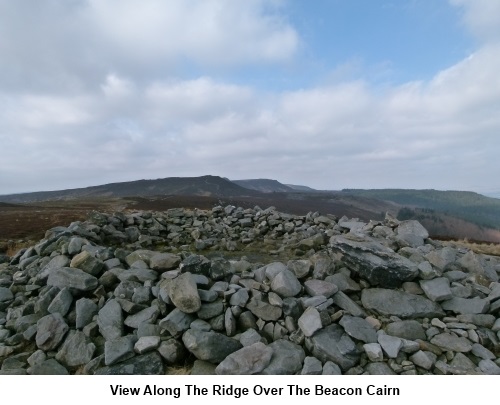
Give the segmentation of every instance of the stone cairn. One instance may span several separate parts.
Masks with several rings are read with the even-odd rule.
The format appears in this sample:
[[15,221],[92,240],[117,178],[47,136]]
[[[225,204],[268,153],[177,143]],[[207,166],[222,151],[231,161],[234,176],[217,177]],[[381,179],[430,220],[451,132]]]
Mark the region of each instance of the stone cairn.
[[[418,221],[399,221],[387,214],[385,220],[365,222],[315,213],[297,216],[257,207],[250,209],[217,206],[210,211],[174,209],[163,212],[93,213],[87,221],[50,229],[38,244],[18,252],[14,257],[0,256],[0,374],[166,374],[172,367],[187,366],[193,374],[500,374],[500,258],[475,254],[467,249],[451,247],[430,239],[427,232]],[[265,263],[248,259],[250,252],[262,252]]]

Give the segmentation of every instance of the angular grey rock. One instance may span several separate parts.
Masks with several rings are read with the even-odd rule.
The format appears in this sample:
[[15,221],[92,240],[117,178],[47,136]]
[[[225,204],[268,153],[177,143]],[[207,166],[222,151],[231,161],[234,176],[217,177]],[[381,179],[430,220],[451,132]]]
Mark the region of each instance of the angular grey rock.
[[174,254],[168,253],[161,253],[153,255],[150,259],[150,263],[149,265],[151,269],[158,271],[165,271],[175,269],[178,267],[181,262],[180,256]]
[[134,357],[130,359],[108,367],[103,367],[96,370],[94,374],[97,375],[161,375],[165,374],[163,363],[160,355],[156,352],[151,352],[146,354]]
[[93,276],[99,276],[105,264],[100,260],[99,260],[94,257],[87,251],[83,251],[73,257],[70,263],[70,268],[76,268],[80,269],[89,274]]
[[304,336],[308,337],[313,336],[315,332],[316,332],[322,328],[322,324],[319,312],[315,307],[308,307],[301,316],[298,320],[298,325],[304,334]]
[[312,268],[312,264],[310,260],[304,259],[306,260],[291,260],[287,262],[287,267],[294,273],[297,278],[303,278],[309,275]]
[[377,362],[375,363],[371,363],[367,364],[366,369],[369,375],[394,375],[396,374],[386,363],[382,362]]
[[491,360],[481,360],[478,365],[479,369],[485,374],[490,375],[500,375],[500,368],[496,363]]
[[108,341],[116,339],[123,335],[123,316],[122,309],[120,305],[115,299],[110,299],[101,309],[98,313],[97,322],[101,335]]
[[413,220],[407,220],[400,223],[396,229],[397,235],[399,240],[406,242],[409,246],[414,247],[422,246],[424,243],[424,239],[428,239],[429,235],[428,231],[417,221]]
[[355,344],[342,327],[336,324],[332,324],[324,328],[311,337],[306,339],[306,347],[313,355],[323,362],[330,360],[339,365],[343,371],[345,371],[354,366],[359,360],[360,354],[356,348]]
[[161,340],[162,339],[158,336],[143,336],[138,339],[134,346],[134,351],[139,354],[143,354],[156,349],[159,347]]
[[376,362],[383,361],[383,352],[381,347],[380,344],[376,343],[368,343],[363,345],[363,348],[368,358],[371,362]]
[[237,290],[235,294],[232,295],[229,301],[229,304],[233,306],[237,306],[244,307],[248,301],[249,297],[248,289],[244,288],[240,288],[242,289]]
[[157,318],[160,313],[158,307],[153,305],[153,306],[147,308],[135,314],[129,316],[125,319],[124,324],[129,327],[136,329],[138,328],[140,324],[145,323],[149,323],[154,324]]
[[412,340],[427,340],[426,336],[425,331],[421,323],[415,320],[405,320],[401,321],[397,321],[389,323],[386,328],[386,333],[389,335],[398,337],[403,339]]
[[275,276],[272,280],[271,285],[271,289],[278,294],[283,297],[292,297],[297,295],[301,290],[301,285],[296,276],[289,270],[285,268]]
[[303,362],[305,358],[305,353],[302,347],[287,340],[279,339],[269,345],[273,353],[269,365],[260,373],[264,375],[291,375],[295,374],[301,370],[303,366]]
[[203,320],[207,320],[215,317],[223,313],[224,311],[224,306],[223,302],[220,300],[215,302],[207,303],[203,303],[200,308],[197,314],[198,317]]
[[443,301],[441,304],[442,308],[446,310],[455,312],[457,314],[483,314],[487,312],[490,306],[489,302],[485,299],[482,299],[477,297],[469,299],[457,297],[454,297],[449,300]]
[[462,337],[458,337],[449,333],[442,333],[433,337],[430,341],[432,344],[444,350],[464,353],[472,351],[472,343],[467,339]]
[[330,282],[324,280],[320,280],[310,279],[312,280],[307,280],[304,284],[305,289],[307,293],[311,296],[315,296],[320,295],[324,296],[327,298],[334,294],[338,291],[338,287],[334,284]]
[[244,347],[228,355],[215,369],[215,373],[219,375],[247,375],[260,373],[265,368],[269,365],[273,352],[272,348],[260,342],[258,342],[248,346]]
[[67,369],[54,359],[50,359],[38,364],[33,366],[30,371],[30,375],[70,375]]
[[344,315],[339,322],[339,323],[344,329],[347,333],[350,336],[365,343],[377,343],[377,333],[374,327],[370,323],[363,319],[359,317],[355,317],[347,315]]
[[496,356],[489,350],[482,345],[478,343],[474,343],[472,346],[472,354],[473,354],[477,357],[486,360],[495,360]]
[[457,253],[456,250],[450,247],[445,247],[443,248],[434,250],[427,254],[425,257],[429,262],[438,269],[442,271],[446,269],[449,265],[455,262]]
[[5,287],[0,287],[0,302],[5,302],[10,301],[14,299],[14,296],[10,289]]
[[348,293],[360,291],[361,289],[358,283],[346,275],[342,273],[337,273],[326,277],[325,280],[336,285],[339,290],[345,293]]
[[186,272],[171,280],[167,285],[168,295],[177,308],[186,313],[193,313],[199,311],[201,307],[201,301],[193,274]]
[[403,342],[400,338],[384,334],[378,334],[378,342],[383,350],[389,358],[396,358],[403,346]]
[[420,350],[415,353],[409,358],[415,365],[422,368],[426,370],[431,370],[431,369],[435,363],[437,356],[434,354],[430,352]]
[[86,364],[92,360],[96,347],[84,333],[80,331],[71,331],[61,347],[55,358],[58,361],[67,367],[77,367]]
[[302,369],[300,373],[302,375],[321,375],[323,370],[323,366],[321,362],[321,361],[314,357],[310,356],[309,356],[304,359],[304,364]]
[[232,353],[238,350],[242,347],[241,343],[236,340],[219,333],[211,331],[207,332],[197,330],[189,329],[182,335],[182,340],[187,350],[193,354],[198,359],[207,361],[213,363],[219,363]]
[[435,302],[447,300],[452,298],[452,292],[450,288],[450,283],[448,279],[444,277],[441,277],[430,280],[420,280],[420,286],[424,292],[427,297],[431,300]]
[[249,329],[247,330],[241,334],[239,341],[244,347],[252,345],[255,343],[265,341],[259,333],[254,329]]
[[322,376],[323,375],[340,375],[343,373],[342,372],[339,366],[331,361],[327,361],[323,366]]
[[128,265],[131,266],[136,262],[141,260],[145,262],[145,263],[149,265],[150,261],[153,256],[158,255],[158,252],[147,250],[141,249],[143,250],[137,250],[131,253],[127,256],[126,256],[125,260]]
[[171,365],[176,364],[180,364],[184,360],[186,351],[182,343],[175,339],[169,339],[165,341],[162,341],[159,347],[158,346],[158,351],[167,364]]
[[279,262],[274,262],[265,266],[265,274],[268,279],[272,281],[278,274],[285,270],[289,270],[287,268],[283,263]]
[[37,323],[36,343],[37,347],[45,351],[50,351],[56,349],[62,341],[69,328],[62,316],[58,313],[50,314],[40,319]]
[[227,308],[224,315],[224,321],[225,331],[227,336],[234,336],[236,332],[237,327],[236,323],[236,319],[231,309],[232,308]]
[[160,327],[167,330],[173,337],[180,337],[184,332],[188,330],[191,324],[195,319],[194,315],[185,313],[179,309],[175,308],[164,318],[159,322]]
[[271,305],[255,298],[253,298],[247,303],[246,308],[248,309],[257,317],[266,321],[276,321],[280,318],[282,314],[282,310],[280,307]]
[[71,293],[68,288],[65,288],[60,291],[52,301],[48,308],[48,313],[60,313],[64,317],[69,310],[73,301],[73,297]]
[[215,371],[216,365],[213,364],[205,361],[199,360],[195,360],[195,361],[191,370],[190,375],[215,375]]
[[365,278],[373,285],[378,285],[382,287],[399,287],[403,281],[412,281],[418,274],[418,270],[417,265],[406,258],[395,253],[393,250],[386,247],[374,240],[359,242],[348,239],[342,236],[334,236],[329,240],[333,250],[343,254],[343,259],[349,266],[357,271],[361,276]]
[[134,346],[138,338],[132,335],[128,335],[112,340],[106,340],[104,349],[105,359],[105,365],[109,366],[128,359],[135,355]]
[[404,318],[410,318],[437,317],[444,316],[444,313],[439,305],[423,297],[399,291],[377,288],[371,288],[362,290],[361,299],[364,307],[384,315],[393,315]]
[[331,298],[335,304],[353,316],[360,317],[366,317],[367,315],[363,308],[361,307],[342,291],[338,291],[338,292],[334,294]]
[[81,291],[91,291],[98,287],[98,282],[97,278],[79,269],[75,268],[64,267],[62,268],[53,269],[50,273],[46,285],[58,287],[60,289],[69,288]]

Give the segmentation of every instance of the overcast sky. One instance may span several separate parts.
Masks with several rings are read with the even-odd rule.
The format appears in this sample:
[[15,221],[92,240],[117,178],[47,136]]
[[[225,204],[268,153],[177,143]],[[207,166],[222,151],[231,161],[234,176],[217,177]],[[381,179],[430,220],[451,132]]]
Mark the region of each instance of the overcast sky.
[[237,179],[266,178],[323,189],[362,188],[424,188],[470,190],[486,193],[500,188],[500,0],[489,0],[109,0],[0,0],[0,194],[81,187],[119,181],[211,174]]

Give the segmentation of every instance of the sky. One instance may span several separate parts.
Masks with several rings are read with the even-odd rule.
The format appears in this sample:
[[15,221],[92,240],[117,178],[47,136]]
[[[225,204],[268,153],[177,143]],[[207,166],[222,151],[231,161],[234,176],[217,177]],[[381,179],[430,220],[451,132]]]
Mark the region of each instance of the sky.
[[0,194],[73,188],[140,179],[217,175],[234,179],[266,178],[323,189],[364,188],[404,188],[477,191],[483,193],[500,191],[500,0],[233,0],[0,0]]

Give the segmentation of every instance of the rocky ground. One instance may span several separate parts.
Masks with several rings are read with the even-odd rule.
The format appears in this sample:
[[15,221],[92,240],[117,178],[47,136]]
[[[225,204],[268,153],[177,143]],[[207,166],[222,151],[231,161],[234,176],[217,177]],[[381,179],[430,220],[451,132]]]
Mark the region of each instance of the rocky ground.
[[12,257],[0,255],[0,374],[164,374],[172,367],[189,364],[193,374],[500,374],[500,258],[444,245],[430,239],[428,233],[417,221],[398,221],[388,215],[384,221],[365,222],[315,213],[299,216],[281,213],[273,209],[217,207],[211,210],[171,209],[167,211],[104,214],[96,212],[86,221],[50,229],[39,243],[20,251]]

